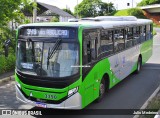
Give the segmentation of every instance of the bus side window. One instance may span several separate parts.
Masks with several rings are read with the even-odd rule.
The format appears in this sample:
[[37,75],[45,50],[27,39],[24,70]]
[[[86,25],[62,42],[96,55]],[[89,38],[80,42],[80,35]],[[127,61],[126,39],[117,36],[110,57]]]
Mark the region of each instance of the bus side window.
[[150,37],[152,40],[153,36],[153,24],[150,24]]
[[136,44],[140,43],[140,33],[139,26],[135,27],[133,29],[133,45],[138,45]]
[[131,27],[129,28],[127,28],[126,31],[127,36],[125,42],[126,48],[129,48],[133,46],[133,28]]
[[114,31],[102,30],[101,33],[101,47],[100,45],[101,52],[101,56],[102,58],[110,55],[113,54],[113,33],[112,32]]
[[146,39],[146,26],[144,25],[145,26],[141,26],[141,42],[144,42]]
[[83,36],[84,37],[83,44],[83,63],[84,65],[90,62],[91,62],[91,56],[90,45],[89,36],[88,38],[86,33],[84,33]]
[[151,38],[151,29],[150,31],[151,27],[150,29],[150,24],[147,24],[146,27],[146,40],[152,39]]
[[124,29],[118,29],[114,31],[114,51],[117,52],[124,50],[125,46],[125,42],[124,38],[125,40],[124,35]]
[[83,40],[83,63],[84,65],[89,63],[95,60],[96,60],[97,56],[97,52],[96,47],[97,49],[98,36],[96,30],[94,31],[90,30],[92,31],[85,31],[83,35],[84,39]]

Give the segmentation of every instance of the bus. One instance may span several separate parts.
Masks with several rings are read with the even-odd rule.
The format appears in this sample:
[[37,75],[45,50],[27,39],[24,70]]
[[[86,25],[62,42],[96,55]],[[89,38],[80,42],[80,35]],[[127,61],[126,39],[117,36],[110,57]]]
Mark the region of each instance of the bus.
[[18,27],[16,37],[17,41],[16,52],[16,58],[15,81],[16,95],[17,99],[23,102],[37,107],[61,109],[82,109],[94,101],[100,102],[108,91],[110,89],[116,85],[125,78],[132,73],[139,73],[143,64],[151,57],[153,45],[153,24],[151,20],[147,19],[139,19],[133,16],[127,17],[123,16],[119,17],[100,16],[93,18],[85,18],[70,22],[44,23],[34,23],[22,25]]

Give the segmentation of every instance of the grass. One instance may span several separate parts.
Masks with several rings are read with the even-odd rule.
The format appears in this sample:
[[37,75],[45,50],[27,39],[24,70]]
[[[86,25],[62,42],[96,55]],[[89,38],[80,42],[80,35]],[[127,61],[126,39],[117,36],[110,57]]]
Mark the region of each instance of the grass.
[[158,28],[160,28],[160,25],[158,25],[154,23],[153,22],[153,27]]
[[[157,113],[159,109],[160,111],[160,90],[157,95],[151,100],[146,108],[147,109],[157,109]],[[140,117],[138,118],[154,118],[155,115],[140,115]]]
[[145,15],[144,15],[142,10],[138,8],[128,8],[130,9],[119,10],[114,13],[114,16],[134,16],[138,18],[146,18]]
[[115,13],[114,16],[128,16],[129,14],[128,13],[128,9],[123,9],[125,10],[120,10]]

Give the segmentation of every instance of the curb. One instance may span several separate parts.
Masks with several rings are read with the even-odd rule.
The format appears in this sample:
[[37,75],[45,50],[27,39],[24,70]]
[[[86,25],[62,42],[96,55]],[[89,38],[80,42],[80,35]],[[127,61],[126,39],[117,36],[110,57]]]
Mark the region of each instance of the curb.
[[[156,96],[160,89],[160,86],[153,93],[149,98],[148,100],[146,100],[146,102],[142,106],[140,109],[145,109],[148,105],[150,101]],[[140,115],[136,115],[133,118],[139,118]],[[157,116],[157,115],[156,116]],[[156,117],[157,118],[157,117]],[[159,118],[159,117],[158,118]]]
[[6,83],[6,82],[10,81],[14,81],[14,75],[1,79],[0,80],[0,84]]
[[154,118],[160,118],[160,115],[159,116],[158,114],[160,114],[160,111],[160,110],[159,110],[157,115],[156,114]]

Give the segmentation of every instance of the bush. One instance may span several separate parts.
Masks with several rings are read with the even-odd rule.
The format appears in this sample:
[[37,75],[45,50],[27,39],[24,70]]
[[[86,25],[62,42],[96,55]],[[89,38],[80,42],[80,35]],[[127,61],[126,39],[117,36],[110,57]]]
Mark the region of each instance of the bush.
[[60,17],[56,16],[52,18],[51,21],[52,22],[59,22],[59,18]]
[[15,67],[15,62],[16,58],[14,54],[9,54],[8,57],[6,57],[3,55],[0,56],[0,74],[13,70]]
[[138,8],[129,8],[131,9],[120,10],[115,13],[114,16],[134,16],[138,18],[146,18],[145,15],[144,15],[142,10]]
[[153,35],[156,35],[157,34],[155,30],[153,30]]
[[131,8],[129,9],[128,10],[128,14],[132,16],[136,16],[138,18],[146,18],[145,15],[144,15],[142,10],[137,8]]

